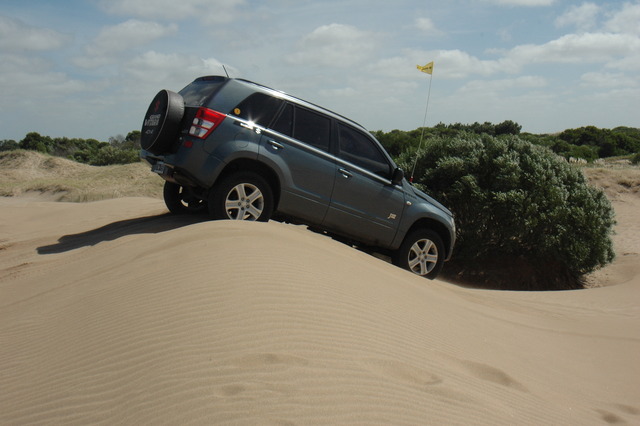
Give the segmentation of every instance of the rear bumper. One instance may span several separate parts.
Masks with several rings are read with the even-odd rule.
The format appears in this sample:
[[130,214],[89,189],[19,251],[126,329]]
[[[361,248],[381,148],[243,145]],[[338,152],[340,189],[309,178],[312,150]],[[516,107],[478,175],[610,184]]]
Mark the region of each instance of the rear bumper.
[[177,167],[171,163],[171,156],[161,156],[155,155],[143,149],[139,157],[151,167],[151,172],[155,173],[166,181],[176,183],[183,186],[200,187],[205,187],[198,180],[185,171]]

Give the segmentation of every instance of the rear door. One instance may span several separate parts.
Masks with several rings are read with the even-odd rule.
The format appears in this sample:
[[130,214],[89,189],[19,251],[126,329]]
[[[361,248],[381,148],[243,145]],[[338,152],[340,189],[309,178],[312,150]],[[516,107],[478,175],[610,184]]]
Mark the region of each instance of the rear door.
[[280,114],[270,127],[264,131],[260,142],[259,159],[279,172],[281,183],[281,194],[278,208],[279,212],[299,218],[310,224],[320,224],[324,218],[328,208],[335,179],[335,158],[329,153],[330,149],[332,129],[332,121],[327,117],[314,111],[286,102]]
[[388,246],[393,241],[403,212],[405,199],[403,189],[391,183],[391,177],[394,166],[371,137],[355,128],[338,123],[338,157],[335,169],[336,179],[329,209],[322,226],[368,244],[379,246]]

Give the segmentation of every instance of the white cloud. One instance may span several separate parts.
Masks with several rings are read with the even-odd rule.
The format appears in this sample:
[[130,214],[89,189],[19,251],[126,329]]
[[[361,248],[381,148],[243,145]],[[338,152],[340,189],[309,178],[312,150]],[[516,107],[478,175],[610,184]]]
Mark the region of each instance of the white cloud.
[[161,19],[182,20],[190,18],[197,18],[203,22],[208,23],[220,23],[229,22],[238,14],[237,9],[245,3],[244,0],[182,0],[178,1],[174,0],[101,0],[99,5],[108,13],[129,16],[133,16],[148,19]]
[[600,7],[593,3],[583,3],[582,5],[570,7],[565,13],[557,18],[555,22],[557,27],[563,27],[573,25],[578,29],[583,31],[591,29],[596,26],[596,19],[600,11]]
[[520,45],[508,50],[491,49],[486,51],[497,59],[482,59],[459,49],[428,51],[406,50],[402,56],[382,59],[370,65],[367,69],[380,75],[411,78],[416,64],[422,64],[434,60],[434,76],[445,79],[459,79],[474,75],[490,76],[499,73],[516,74],[529,65],[536,64],[602,64],[609,68],[624,70],[640,70],[640,38],[629,34],[597,33],[586,33],[582,34],[569,34],[543,44],[532,44]]
[[463,86],[460,90],[460,92],[490,92],[494,93],[504,91],[513,91],[521,89],[541,88],[547,86],[548,82],[544,78],[537,76],[523,76],[510,79],[486,80],[477,80],[471,81]]
[[[231,75],[249,78],[292,93],[358,120],[372,129],[415,128],[422,122],[428,85],[433,77],[429,123],[515,120],[529,131],[553,131],[584,124],[608,127],[613,124],[636,125],[640,95],[640,1],[632,0],[601,1],[515,0],[471,0],[464,9],[450,2],[432,2],[428,7],[416,0],[405,2],[377,2],[366,23],[352,25],[353,18],[374,6],[362,1],[323,2],[275,0],[258,5],[246,0],[95,0],[79,3],[72,13],[53,6],[44,11],[26,2],[14,3],[15,17],[0,16],[0,108],[4,137],[21,137],[31,129],[46,134],[104,138],[136,128],[149,101],[159,89],[178,90],[198,75],[223,73],[219,58],[239,68],[226,67]],[[13,123],[37,110],[50,111],[36,122]],[[436,62],[432,77],[415,69],[431,61]],[[448,20],[446,34],[438,17],[455,16],[455,22]],[[83,113],[89,120],[78,122]]]
[[[166,54],[153,51],[149,51],[132,59],[123,66],[123,70],[129,78],[130,89],[137,92],[136,86],[154,87],[157,89],[161,87],[178,90],[197,77],[205,75],[218,74],[223,74],[222,63],[213,58],[202,58],[195,55],[175,53]],[[237,70],[228,68],[229,73],[233,74]]]
[[375,47],[374,35],[368,32],[360,30],[352,26],[333,23],[333,24],[320,26],[301,39],[297,46],[297,51],[287,59],[290,63],[302,65],[344,68],[362,64],[371,57]]
[[543,6],[549,6],[553,4],[556,0],[487,0],[490,2],[495,4],[511,6],[524,6],[528,7]]
[[[162,53],[154,51],[149,51],[117,64],[117,71],[98,81],[87,82],[85,90],[75,88],[59,95],[66,104],[65,114],[71,117],[84,116],[84,122],[93,125],[91,137],[99,135],[103,138],[119,133],[125,133],[140,126],[143,114],[154,95],[161,89],[178,91],[198,76],[224,73],[220,62],[213,58],[202,58],[193,54],[171,53]],[[72,136],[75,129],[61,129],[59,134]],[[228,67],[230,74],[238,72],[234,68]],[[72,102],[74,92],[77,99]]]
[[582,86],[593,89],[602,88],[627,88],[640,87],[640,82],[636,79],[627,76],[621,73],[612,73],[590,72],[582,75],[580,81]]
[[357,90],[351,87],[342,87],[344,88],[328,89],[323,89],[319,91],[320,96],[328,98],[347,98],[358,97],[359,93]]
[[434,60],[433,75],[440,79],[457,79],[464,78],[470,75],[491,75],[501,71],[506,72],[512,72],[507,62],[500,60],[482,60],[463,51],[455,49],[451,50],[424,51],[420,50],[405,50],[401,56],[382,59],[368,66],[367,70],[376,75],[407,79],[414,79],[418,76],[425,76],[417,71],[416,65],[423,65]]
[[9,53],[0,55],[0,91],[3,95],[0,99],[0,111],[2,111],[3,123],[2,130],[6,132],[9,122],[13,125],[20,123],[25,130],[11,137],[20,138],[29,131],[40,131],[40,126],[54,125],[52,117],[62,114],[69,114],[67,106],[75,100],[88,94],[94,94],[104,86],[98,83],[91,84],[87,82],[74,79],[62,72],[56,71],[53,64],[44,58]]
[[[482,60],[465,52],[457,50],[445,50],[436,52],[436,60],[439,70],[437,74],[444,77],[457,78],[461,78],[472,74],[479,75],[490,75],[496,72],[503,70],[503,66],[499,61],[493,60]],[[434,65],[434,75],[436,72]]]
[[176,24],[162,25],[154,22],[142,21],[132,19],[124,22],[117,25],[103,28],[93,42],[86,47],[86,55],[75,59],[75,63],[80,66],[87,68],[93,68],[105,65],[113,61],[115,55],[122,52],[147,44],[151,41],[175,34],[178,28]]
[[640,38],[625,34],[601,33],[587,33],[583,34],[569,34],[541,45],[520,45],[507,52],[506,59],[520,66],[532,63],[603,63],[613,58],[622,57],[629,55],[637,55],[640,51]]
[[623,71],[631,71],[636,73],[636,78],[638,78],[638,73],[640,73],[640,54],[636,53],[635,55],[632,55],[615,60],[609,61],[605,64],[606,68],[618,70]]
[[29,98],[34,100],[63,95],[70,95],[89,89],[90,85],[71,78],[63,72],[55,71],[54,64],[43,58],[9,53],[0,55],[0,89],[4,95],[0,99],[13,103]]
[[0,49],[4,51],[42,51],[62,48],[66,44],[71,41],[71,37],[47,28],[39,28],[31,26],[19,20],[0,15]]
[[95,49],[97,54],[123,51],[132,47],[144,45],[154,40],[177,33],[177,24],[162,25],[155,22],[140,21],[132,19],[111,27],[107,27],[102,30],[94,41],[90,49]]
[[609,31],[621,33],[640,35],[640,3],[625,3],[621,9],[612,15],[605,25],[605,29]]
[[409,79],[419,75],[415,65],[424,65],[431,61],[430,54],[422,51],[405,51],[403,56],[399,56],[381,59],[367,66],[368,74],[388,78],[396,78]]
[[424,17],[420,17],[415,20],[415,27],[422,32],[433,35],[439,34],[442,32],[437,29],[435,25],[431,19]]

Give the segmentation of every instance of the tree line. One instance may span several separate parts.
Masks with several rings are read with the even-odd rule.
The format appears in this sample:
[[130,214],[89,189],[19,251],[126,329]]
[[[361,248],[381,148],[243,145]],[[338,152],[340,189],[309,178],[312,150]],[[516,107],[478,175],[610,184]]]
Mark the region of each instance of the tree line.
[[126,164],[140,161],[139,155],[140,147],[140,131],[130,131],[126,136],[120,135],[109,138],[108,142],[99,141],[95,139],[87,139],[60,137],[54,138],[42,135],[36,132],[30,132],[21,141],[9,140],[0,140],[0,151],[6,151],[18,149],[30,150],[70,159],[82,163],[98,166],[117,164]]
[[[395,159],[405,152],[417,152],[421,138],[425,140],[443,137],[454,138],[464,134],[485,135],[495,137],[516,136],[533,144],[542,146],[567,159],[571,158],[582,159],[591,162],[600,158],[631,155],[635,164],[640,162],[640,129],[628,127],[617,127],[613,129],[603,129],[592,126],[568,129],[556,134],[541,134],[521,133],[522,126],[510,120],[495,124],[489,122],[468,124],[457,123],[451,124],[440,123],[432,127],[418,128],[410,131],[394,130],[386,132],[380,130],[371,132]],[[139,161],[140,139],[140,130],[130,131],[126,136],[120,135],[112,137],[106,142],[90,139],[60,137],[54,138],[30,131],[21,141],[9,140],[0,140],[0,151],[19,149],[32,150],[66,158],[90,165],[126,164]]]
[[616,156],[633,156],[635,164],[640,160],[636,154],[640,153],[640,129],[628,127],[617,127],[613,129],[603,129],[592,126],[587,126],[574,129],[568,129],[556,134],[543,134],[521,133],[521,125],[509,120],[498,124],[486,123],[460,124],[462,123],[448,124],[439,123],[433,127],[420,128],[409,131],[393,130],[389,132],[377,131],[371,133],[382,143],[392,156],[396,157],[407,151],[417,151],[421,136],[424,140],[441,137],[456,137],[462,134],[488,135],[495,137],[514,135],[533,144],[545,147],[566,159],[577,158],[592,162],[598,159]]

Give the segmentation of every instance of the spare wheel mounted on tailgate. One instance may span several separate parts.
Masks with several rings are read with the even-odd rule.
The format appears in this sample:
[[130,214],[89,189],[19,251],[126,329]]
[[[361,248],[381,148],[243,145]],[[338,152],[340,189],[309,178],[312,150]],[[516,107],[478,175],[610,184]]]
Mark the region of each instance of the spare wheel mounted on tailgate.
[[158,154],[168,151],[171,145],[175,140],[180,130],[180,124],[184,114],[184,102],[182,96],[177,93],[167,90],[161,90],[153,99],[145,115],[141,135],[141,147],[151,153]]

